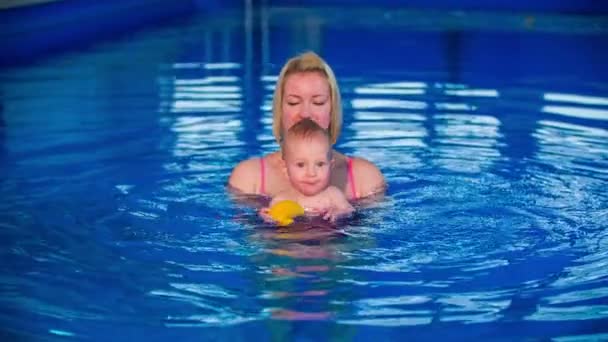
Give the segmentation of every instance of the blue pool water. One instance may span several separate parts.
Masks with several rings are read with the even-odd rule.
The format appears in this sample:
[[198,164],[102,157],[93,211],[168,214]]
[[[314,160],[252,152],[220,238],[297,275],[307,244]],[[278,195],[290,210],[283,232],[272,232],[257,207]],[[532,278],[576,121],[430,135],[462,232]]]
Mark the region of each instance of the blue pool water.
[[[192,16],[168,25],[140,31],[0,71],[0,337],[4,340],[299,340],[542,340],[571,341],[608,339],[608,79],[605,66],[608,32],[604,19],[574,16],[538,16],[343,9],[339,11],[267,9],[250,16],[243,12]],[[260,222],[253,206],[237,201],[224,187],[230,171],[239,160],[277,149],[270,128],[270,98],[278,70],[287,57],[309,48],[320,52],[336,70],[344,98],[345,127],[337,148],[345,153],[369,158],[383,170],[389,186],[385,200],[363,205],[355,217],[337,228],[319,226],[277,230]]]

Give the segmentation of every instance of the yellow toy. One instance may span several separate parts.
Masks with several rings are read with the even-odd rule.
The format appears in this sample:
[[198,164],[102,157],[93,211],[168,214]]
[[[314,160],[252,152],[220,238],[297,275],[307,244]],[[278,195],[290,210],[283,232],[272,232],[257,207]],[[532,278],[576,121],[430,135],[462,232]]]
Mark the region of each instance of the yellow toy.
[[282,200],[273,205],[269,210],[268,213],[280,226],[285,226],[289,225],[293,222],[295,217],[300,216],[305,214],[304,208],[296,202],[291,200]]

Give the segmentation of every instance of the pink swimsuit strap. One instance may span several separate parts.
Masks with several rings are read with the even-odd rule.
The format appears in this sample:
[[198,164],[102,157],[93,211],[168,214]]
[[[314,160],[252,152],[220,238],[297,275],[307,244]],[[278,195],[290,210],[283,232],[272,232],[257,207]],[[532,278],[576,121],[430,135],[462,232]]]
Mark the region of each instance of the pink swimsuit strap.
[[356,190],[355,183],[353,165],[353,159],[351,158],[347,158],[347,168],[348,182],[350,183],[350,187],[353,199],[357,199],[358,198]]
[[265,161],[264,157],[261,157],[260,160],[261,179],[260,184],[260,194],[264,195],[266,194],[265,187]]

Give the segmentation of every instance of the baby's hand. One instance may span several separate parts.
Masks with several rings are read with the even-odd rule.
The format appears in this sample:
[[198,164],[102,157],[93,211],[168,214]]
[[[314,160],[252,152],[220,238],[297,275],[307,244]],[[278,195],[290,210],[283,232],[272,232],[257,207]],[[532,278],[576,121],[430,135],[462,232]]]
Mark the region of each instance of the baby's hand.
[[263,208],[261,208],[258,212],[259,216],[262,218],[264,222],[272,224],[277,224],[277,223],[270,215],[268,206]]
[[305,207],[305,214],[308,216],[323,216],[327,209],[323,208],[313,207]]
[[334,223],[340,219],[345,218],[351,215],[354,211],[354,209],[350,208],[343,208],[331,207],[327,209],[323,215],[323,219],[327,220],[333,223]]

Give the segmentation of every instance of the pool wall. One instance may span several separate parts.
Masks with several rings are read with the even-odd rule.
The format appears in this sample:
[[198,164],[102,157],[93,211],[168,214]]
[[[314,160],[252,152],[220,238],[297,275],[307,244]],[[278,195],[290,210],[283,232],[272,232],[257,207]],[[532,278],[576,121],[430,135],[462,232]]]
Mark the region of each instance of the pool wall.
[[419,9],[448,10],[449,11],[457,10],[472,11],[500,11],[517,12],[540,13],[555,13],[586,14],[595,15],[603,13],[608,13],[608,2],[604,1],[588,0],[563,0],[559,1],[553,0],[519,1],[489,0],[462,0],[458,1],[440,0],[377,0],[373,1],[367,0],[309,0],[305,1],[297,0],[269,0],[265,3],[269,5],[284,6],[282,5],[295,6],[299,6],[303,4],[307,6],[331,6],[335,5],[344,6],[380,6]]
[[25,64],[52,53],[68,50],[128,32],[149,25],[154,25],[171,20],[177,20],[199,11],[212,11],[222,7],[236,5],[237,1],[232,1],[156,0],[106,0],[102,1],[80,0],[64,0],[46,1],[14,0],[0,5],[0,67],[10,65]]
[[[276,64],[303,49],[325,50],[323,46],[341,42],[342,49],[335,55],[323,54],[330,60],[348,60],[362,47],[379,51],[391,50],[390,41],[400,41],[402,45],[395,54],[388,51],[367,62],[385,66],[390,71],[397,67],[402,68],[406,60],[408,68],[422,71],[435,70],[453,70],[457,81],[463,72],[473,71],[477,74],[489,73],[495,77],[518,77],[532,70],[545,75],[570,73],[574,77],[605,79],[608,73],[603,66],[608,57],[605,24],[596,31],[583,22],[578,33],[575,28],[585,17],[598,17],[599,24],[608,12],[608,1],[544,1],[508,3],[503,1],[461,1],[456,4],[447,0],[413,1],[377,0],[372,5],[380,9],[420,11],[421,15],[454,15],[460,10],[477,13],[477,17],[494,14],[500,21],[500,13],[505,14],[504,29],[496,30],[500,23],[491,30],[475,27],[467,31],[465,36],[457,30],[442,33],[431,27],[411,30],[405,25],[406,35],[401,32],[373,30],[363,22],[358,24],[347,18],[350,26],[360,25],[362,39],[352,43],[346,43],[339,27],[334,24],[310,28],[306,17],[292,17],[294,32],[271,31],[267,40],[253,32],[252,41],[270,51],[269,59]],[[238,9],[266,7],[275,8],[300,8],[302,2],[291,0],[229,0],[225,1],[193,0],[108,0],[103,2],[83,0],[57,0],[38,3],[26,0],[15,0],[25,5],[0,8],[0,67],[27,64],[55,53],[84,47],[111,37],[122,35],[143,27],[182,20],[195,13],[220,11],[229,8]],[[369,1],[357,0],[308,0],[306,6],[334,6],[349,10],[371,6]],[[322,31],[323,39],[318,45],[292,41],[294,36],[301,36]],[[554,29],[561,26],[575,27],[572,31],[555,33]],[[395,26],[408,22],[408,18],[393,20]],[[545,39],[548,35],[560,35],[559,39]],[[301,41],[310,42],[315,38],[305,37]],[[552,17],[566,13],[566,18]],[[341,20],[336,17],[329,17],[329,21]],[[280,13],[270,19],[281,17]]]

